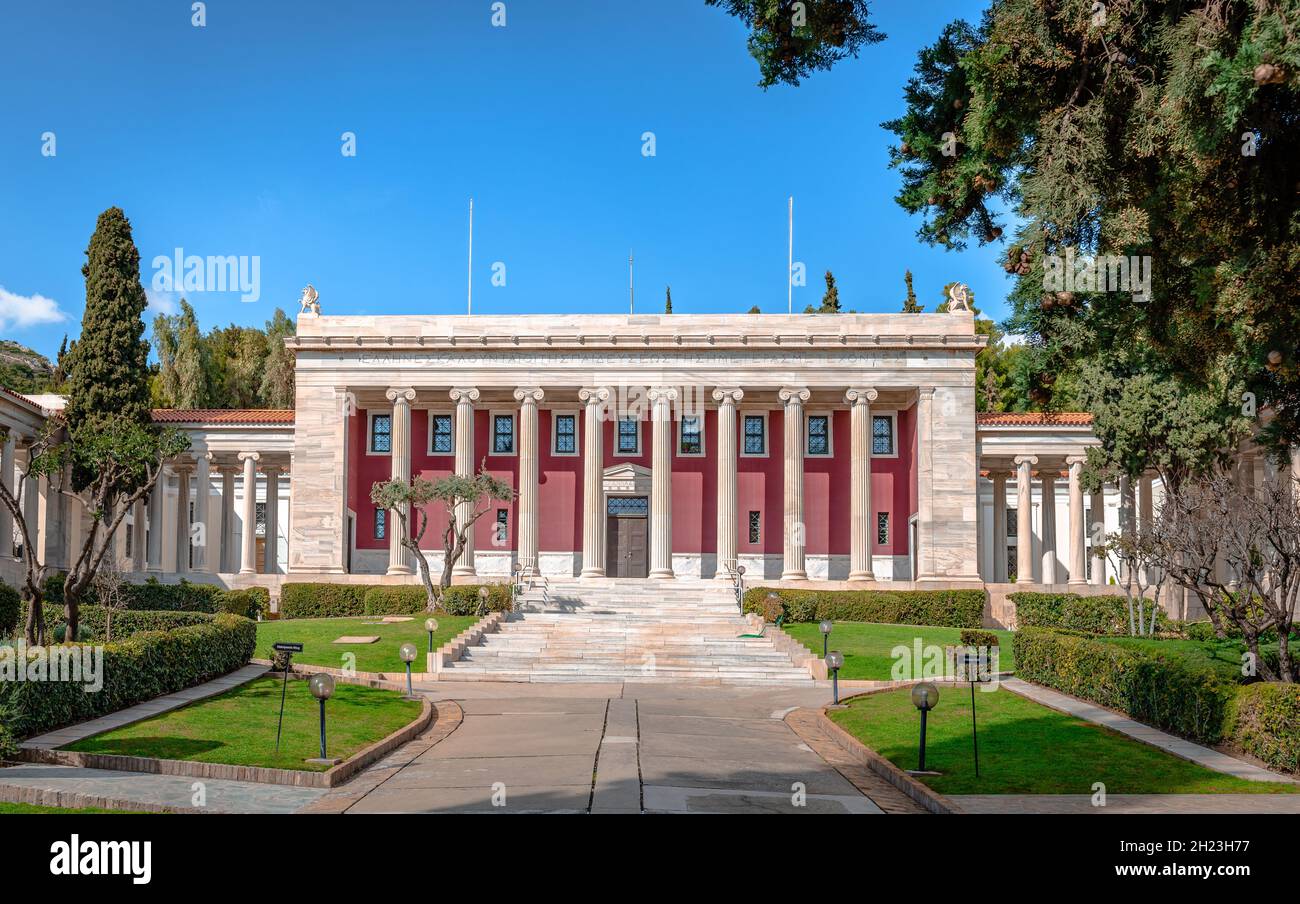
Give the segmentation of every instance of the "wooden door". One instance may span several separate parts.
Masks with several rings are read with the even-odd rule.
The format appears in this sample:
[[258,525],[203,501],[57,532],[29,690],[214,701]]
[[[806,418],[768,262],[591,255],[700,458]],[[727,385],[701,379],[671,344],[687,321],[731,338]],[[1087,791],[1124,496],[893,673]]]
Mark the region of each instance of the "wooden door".
[[645,578],[648,574],[648,522],[646,517],[609,515],[607,525],[607,559],[606,574],[611,577]]

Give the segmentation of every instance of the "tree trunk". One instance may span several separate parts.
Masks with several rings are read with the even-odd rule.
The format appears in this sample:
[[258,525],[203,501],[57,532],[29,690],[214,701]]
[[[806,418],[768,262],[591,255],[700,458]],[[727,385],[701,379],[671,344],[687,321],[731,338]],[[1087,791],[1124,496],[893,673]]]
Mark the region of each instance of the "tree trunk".
[[1295,683],[1300,679],[1295,666],[1289,646],[1289,638],[1287,632],[1279,628],[1279,668],[1280,680],[1290,683]]
[[431,575],[427,560],[422,550],[419,549],[418,541],[412,541],[409,537],[402,544],[412,553],[416,561],[422,584],[426,593],[426,611],[431,612],[436,611],[438,598],[432,583]]
[[25,639],[27,644],[33,646],[45,646],[46,627],[43,610],[43,594],[38,591],[34,593],[28,587],[24,587],[23,597],[27,604],[28,610],[25,628]]

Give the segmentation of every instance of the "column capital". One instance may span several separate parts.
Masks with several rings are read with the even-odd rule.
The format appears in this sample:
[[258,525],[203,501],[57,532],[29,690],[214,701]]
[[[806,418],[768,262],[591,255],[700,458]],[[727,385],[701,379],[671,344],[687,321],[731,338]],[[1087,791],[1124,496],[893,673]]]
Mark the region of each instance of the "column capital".
[[1038,457],[1034,455],[1021,455],[1015,457],[1013,460],[1016,466],[1018,467],[1022,465],[1036,465],[1038,462]]
[[416,396],[415,389],[408,387],[392,387],[385,392],[385,396],[388,400],[396,405],[408,405],[415,400]]
[[918,398],[921,399],[932,400],[935,393],[936,388],[932,386],[927,386],[923,387],[918,387]]
[[1070,455],[1065,458],[1066,467],[1072,468],[1076,465],[1084,465],[1087,461],[1087,455]]
[[513,395],[515,399],[525,405],[532,404],[536,404],[542,401],[544,397],[544,392],[540,387],[528,386],[526,387],[519,387],[514,390]]
[[712,396],[714,400],[722,404],[737,404],[743,399],[744,393],[742,389],[738,388],[725,388],[719,387],[712,390]]
[[608,401],[611,395],[610,387],[604,386],[581,387],[578,393],[579,399],[588,405],[598,405]]
[[805,387],[796,387],[786,386],[780,388],[778,394],[780,400],[788,405],[797,404],[801,404],[808,401],[810,397],[810,391]]
[[259,461],[261,457],[260,453],[256,452],[242,452],[238,454],[238,459],[242,462],[247,460],[251,460],[255,462]]
[[678,396],[678,392],[677,387],[661,385],[650,387],[647,393],[647,397],[651,403],[657,403],[661,401],[670,402],[677,400]]
[[480,398],[480,393],[478,389],[474,387],[454,387],[449,392],[449,398],[454,402],[459,404],[463,402],[468,403],[476,402]]

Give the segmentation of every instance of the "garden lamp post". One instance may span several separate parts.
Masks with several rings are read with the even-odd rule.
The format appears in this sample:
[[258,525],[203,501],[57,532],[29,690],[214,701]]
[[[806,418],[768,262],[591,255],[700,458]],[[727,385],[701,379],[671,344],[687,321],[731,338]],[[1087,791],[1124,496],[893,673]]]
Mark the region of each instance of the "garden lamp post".
[[489,590],[487,586],[480,586],[478,593],[481,603],[480,610],[486,610],[487,605],[490,594]]
[[436,618],[428,618],[425,623],[425,628],[428,633],[428,651],[431,655],[434,651],[433,642],[433,637],[439,626]]
[[921,682],[913,687],[911,694],[911,700],[913,704],[920,712],[921,718],[920,735],[919,772],[925,772],[925,750],[927,713],[936,706],[939,698],[937,686],[930,682]]
[[828,619],[822,619],[819,624],[819,629],[823,637],[823,658],[827,657],[828,642],[833,626],[833,622]]
[[405,664],[406,670],[407,692],[407,698],[414,698],[412,684],[412,663],[417,658],[418,651],[415,645],[410,643],[401,644],[399,651],[399,656]]
[[828,668],[831,672],[833,687],[833,705],[839,706],[838,689],[838,672],[842,667],[844,662],[844,658],[842,653],[838,651],[831,651],[824,657]]
[[319,702],[320,720],[320,760],[327,760],[325,703],[333,694],[335,687],[335,680],[330,674],[320,673],[312,676],[309,681],[309,687],[312,694]]
[[[782,608],[780,595],[774,591],[769,591],[765,598],[767,606],[767,611],[780,613]],[[779,615],[773,617],[772,621],[775,623],[779,619]]]

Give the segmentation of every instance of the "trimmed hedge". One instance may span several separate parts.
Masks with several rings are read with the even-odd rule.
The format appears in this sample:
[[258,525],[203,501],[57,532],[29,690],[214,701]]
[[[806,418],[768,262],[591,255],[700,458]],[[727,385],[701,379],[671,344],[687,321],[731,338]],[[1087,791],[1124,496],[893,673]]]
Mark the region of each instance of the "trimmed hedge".
[[[1012,592],[1008,597],[1016,605],[1017,627],[1057,628],[1082,631],[1093,634],[1129,635],[1128,601],[1122,596],[1083,596],[1073,593]],[[1157,616],[1157,631],[1167,631],[1171,624],[1162,609]],[[1151,600],[1145,615],[1149,620]]]
[[[165,630],[194,625],[210,624],[215,615],[199,612],[182,612],[143,610],[117,610],[112,613],[112,625],[115,642],[140,632]],[[94,640],[103,639],[106,634],[109,610],[97,605],[82,605],[79,612],[79,633]],[[43,607],[47,631],[52,632],[59,626],[65,624],[64,607],[60,604],[47,604]],[[25,606],[23,612],[25,618],[26,611]]]
[[1238,747],[1276,769],[1293,773],[1300,773],[1300,685],[1268,682],[1258,682],[1241,688],[1234,702],[1231,740]]
[[[164,584],[152,577],[140,584],[126,584],[123,589],[126,609],[144,611],[165,611],[214,613],[225,612],[255,619],[269,608],[269,591],[262,587],[228,590],[214,584],[195,583],[182,579],[176,584]],[[64,602],[63,588],[66,576],[60,572],[47,578],[44,587],[46,602],[60,604]],[[82,607],[98,604],[92,587],[83,598]]]
[[[426,597],[423,585],[355,585],[320,583],[294,583],[283,585],[281,591],[280,614],[283,619],[403,614],[417,614],[426,610]],[[470,584],[452,586],[443,591],[440,610],[453,615],[477,615],[482,607],[478,591],[486,585],[490,593],[483,614],[495,611],[509,611],[511,602],[509,584]]]
[[217,597],[217,611],[241,616],[256,620],[269,610],[270,598],[269,589],[262,587],[251,587],[243,589],[224,590]]
[[0,638],[11,636],[17,632],[21,614],[23,610],[20,594],[14,589],[0,581]]
[[991,648],[999,646],[999,636],[991,631],[971,629],[962,629],[960,636],[961,645]]
[[5,711],[10,728],[17,737],[27,737],[93,718],[169,693],[173,693],[234,671],[249,661],[256,645],[256,624],[245,618],[220,613],[208,622],[164,631],[148,631],[104,646],[102,669],[103,688],[97,692],[86,692],[84,684],[58,681],[24,682],[0,681],[0,711]]
[[1211,670],[1190,668],[1174,658],[1153,656],[1136,648],[1051,629],[1022,627],[1013,637],[1017,677],[1123,712],[1142,722],[1202,743],[1216,744],[1224,739],[1230,726],[1231,707],[1239,686]]
[[985,590],[803,590],[760,587],[747,589],[744,598],[744,610],[764,615],[764,600],[771,591],[780,597],[786,620],[792,622],[811,622],[823,619],[970,628],[981,628],[986,598]]

